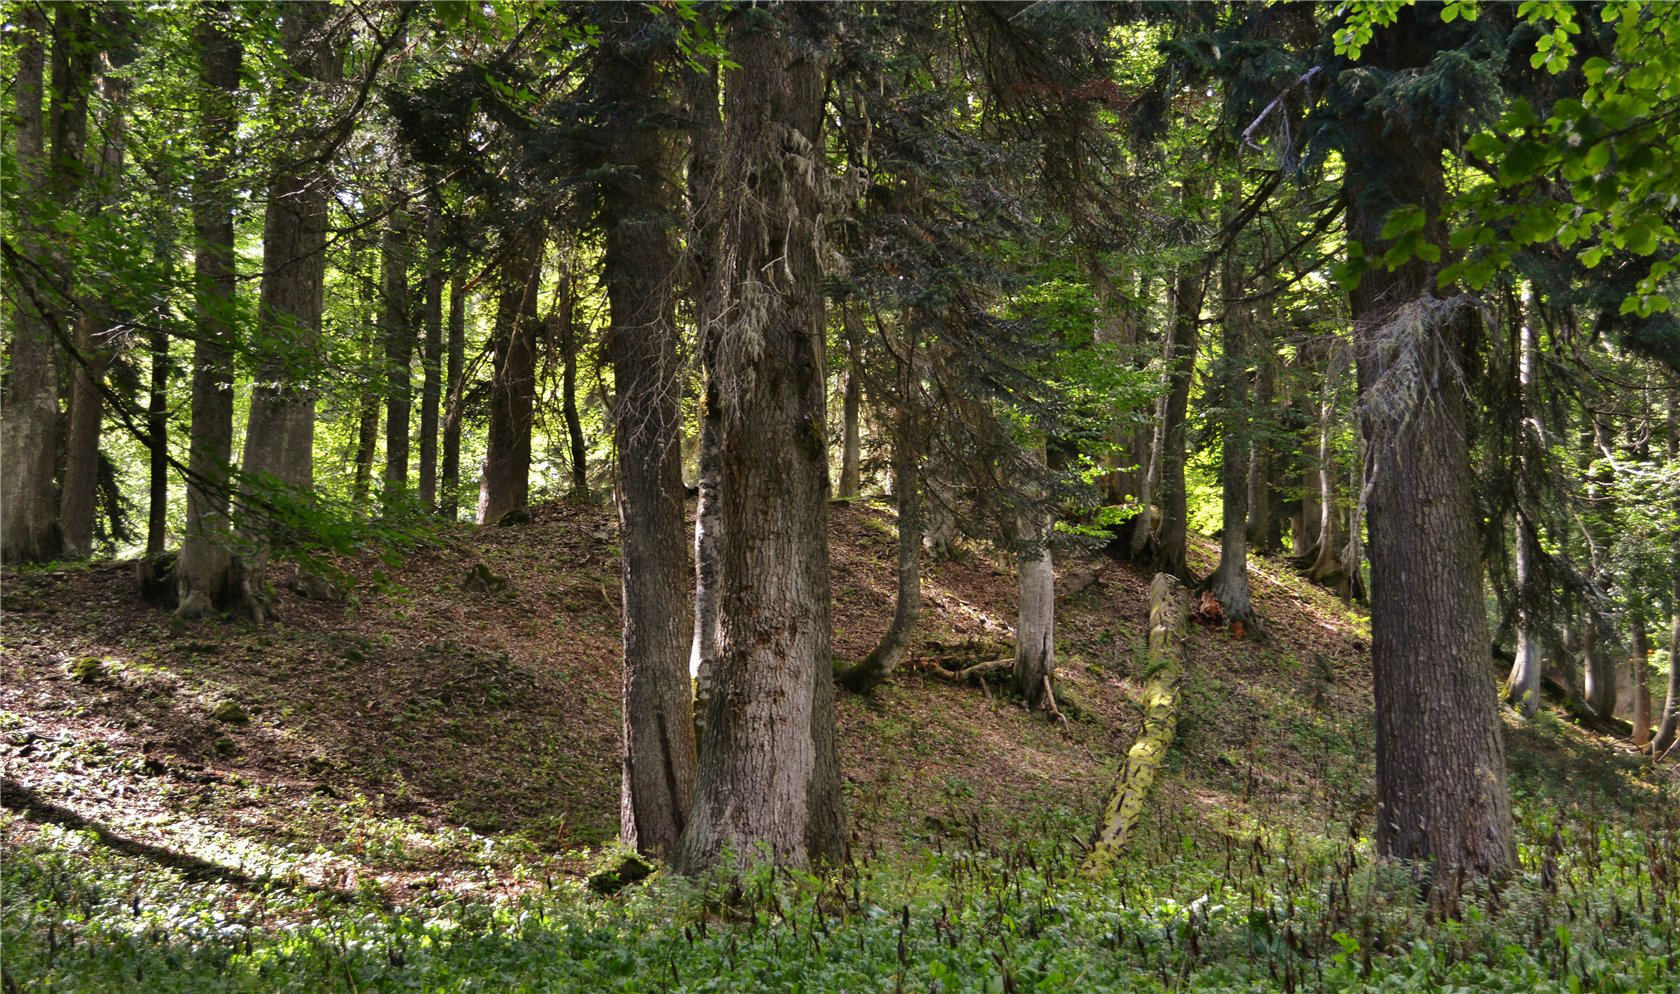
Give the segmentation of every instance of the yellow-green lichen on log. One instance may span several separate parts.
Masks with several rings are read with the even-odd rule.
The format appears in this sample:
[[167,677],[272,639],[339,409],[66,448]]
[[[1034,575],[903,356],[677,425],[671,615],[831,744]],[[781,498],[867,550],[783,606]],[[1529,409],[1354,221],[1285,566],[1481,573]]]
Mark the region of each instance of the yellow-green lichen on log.
[[1190,609],[1190,592],[1170,574],[1158,573],[1152,583],[1145,686],[1146,710],[1140,734],[1126,755],[1115,787],[1082,869],[1090,877],[1101,877],[1110,873],[1126,847],[1139,820],[1152,783],[1176,731],[1178,694],[1183,665],[1183,640]]

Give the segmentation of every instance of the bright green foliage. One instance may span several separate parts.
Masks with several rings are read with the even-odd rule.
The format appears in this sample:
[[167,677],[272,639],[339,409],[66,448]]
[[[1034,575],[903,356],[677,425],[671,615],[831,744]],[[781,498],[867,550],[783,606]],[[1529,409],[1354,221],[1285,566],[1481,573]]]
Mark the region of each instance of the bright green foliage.
[[579,882],[537,887],[522,897],[495,903],[440,895],[403,911],[331,903],[275,889],[257,903],[224,884],[188,883],[172,872],[140,873],[77,835],[48,832],[46,847],[12,851],[4,865],[6,972],[23,989],[42,991],[715,991],[719,990],[1154,991],[1672,990],[1680,978],[1674,955],[1680,899],[1680,825],[1620,827],[1535,804],[1522,821],[1521,872],[1495,888],[1440,882],[1433,910],[1406,869],[1372,863],[1369,844],[1342,831],[1311,840],[1265,834],[1208,845],[1186,837],[1102,883],[1079,876],[1080,850],[1064,841],[1087,828],[1064,812],[1017,830],[1021,842],[976,849],[957,841],[945,851],[818,876],[758,869],[737,877],[693,884],[663,876],[614,898],[595,898]]

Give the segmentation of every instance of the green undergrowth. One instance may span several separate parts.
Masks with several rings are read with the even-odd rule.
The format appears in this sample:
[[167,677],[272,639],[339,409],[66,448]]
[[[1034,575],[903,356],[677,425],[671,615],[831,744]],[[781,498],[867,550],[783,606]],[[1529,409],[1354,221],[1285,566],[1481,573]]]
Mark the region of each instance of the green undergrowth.
[[580,881],[530,878],[518,893],[436,894],[395,910],[358,896],[245,889],[198,874],[193,878],[104,849],[87,835],[46,826],[24,836],[12,822],[2,870],[5,989],[40,991],[847,991],[1509,990],[1667,991],[1680,986],[1680,825],[1672,798],[1652,798],[1650,818],[1558,814],[1558,806],[1529,802],[1519,822],[1520,869],[1497,884],[1425,877],[1412,869],[1373,861],[1369,842],[1344,826],[1314,837],[1244,830],[1209,841],[1187,835],[1171,855],[1132,859],[1111,879],[1092,884],[1078,876],[1080,820],[1065,811],[997,835],[1021,841],[992,845],[956,834],[920,854],[859,859],[822,876],[757,868],[696,883],[661,873],[610,898],[593,894]]

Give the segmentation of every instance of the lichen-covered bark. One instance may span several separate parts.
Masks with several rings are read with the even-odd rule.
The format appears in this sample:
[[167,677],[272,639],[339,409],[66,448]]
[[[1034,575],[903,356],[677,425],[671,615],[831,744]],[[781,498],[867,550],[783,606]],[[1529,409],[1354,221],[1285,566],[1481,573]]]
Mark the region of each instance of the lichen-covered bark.
[[1054,681],[1055,669],[1054,579],[1052,555],[1049,543],[1054,516],[1040,511],[1030,511],[1018,516],[1018,609],[1016,629],[1016,648],[1013,672],[1014,691],[1026,702],[1029,709],[1037,709],[1048,704],[1047,691]]
[[719,416],[720,520],[725,539],[719,560],[720,641],[692,811],[675,864],[685,872],[703,871],[728,851],[736,861],[763,858],[786,865],[838,859],[845,847],[829,647],[828,477],[821,240],[823,66],[791,36],[827,16],[819,5],[789,5],[743,20],[727,45],[735,62],[726,90],[727,176],[724,278],[730,299],[714,362],[723,406]]
[[[1373,266],[1352,294],[1363,432],[1370,445],[1369,513],[1377,786],[1377,846],[1386,857],[1430,861],[1476,873],[1502,870],[1513,863],[1512,822],[1495,685],[1488,672],[1488,637],[1466,435],[1466,417],[1459,361],[1475,310],[1435,300],[1435,270],[1415,258],[1394,270]],[[1344,188],[1349,234],[1374,258],[1387,248],[1380,231],[1392,208],[1421,202],[1430,220],[1423,233],[1432,243],[1445,244],[1440,215],[1446,194],[1441,162],[1443,138],[1394,122],[1374,106],[1350,112]],[[1425,63],[1434,54],[1420,15],[1409,14],[1367,51],[1374,68],[1397,71]]]
[[1149,625],[1145,671],[1145,714],[1140,732],[1121,766],[1120,774],[1082,868],[1089,877],[1100,878],[1110,874],[1125,849],[1143,811],[1148,793],[1171,745],[1176,730],[1179,688],[1183,669],[1183,642],[1191,601],[1188,589],[1167,573],[1158,573],[1151,584]]

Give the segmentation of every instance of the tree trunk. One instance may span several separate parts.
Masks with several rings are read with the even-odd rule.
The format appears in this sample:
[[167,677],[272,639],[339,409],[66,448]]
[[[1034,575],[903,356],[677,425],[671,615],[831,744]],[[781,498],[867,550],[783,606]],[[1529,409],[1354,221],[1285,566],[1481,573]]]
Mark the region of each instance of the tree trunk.
[[[1254,623],[1247,569],[1251,437],[1248,403],[1248,339],[1252,323],[1252,307],[1234,301],[1249,289],[1234,247],[1225,253],[1220,290],[1226,301],[1221,323],[1222,349],[1219,371],[1222,378],[1225,415],[1221,427],[1222,462],[1221,467],[1222,507],[1221,560],[1207,587],[1219,602],[1226,621],[1253,628]],[[1233,182],[1225,200],[1233,206],[1241,199],[1241,182]]]
[[1272,459],[1271,447],[1265,436],[1271,425],[1273,403],[1276,389],[1277,361],[1268,328],[1262,323],[1261,330],[1266,337],[1259,342],[1259,366],[1255,375],[1254,416],[1264,427],[1254,432],[1250,445],[1248,488],[1248,510],[1246,528],[1248,543],[1259,554],[1274,554],[1279,550],[1272,542],[1273,532],[1270,499]]
[[235,131],[242,49],[229,27],[231,7],[224,3],[209,7],[195,30],[201,55],[200,132],[207,158],[191,194],[196,244],[194,277],[197,336],[194,349],[185,534],[175,570],[179,617],[196,619],[228,605],[240,594],[238,569],[229,542],[229,472],[232,459],[236,272],[234,250],[234,203],[226,165]]
[[[412,368],[414,345],[411,298],[408,273],[412,253],[410,219],[402,206],[396,206],[387,219],[383,240],[381,292],[381,329],[384,348],[385,424],[385,454],[382,501],[384,514],[399,514],[408,501],[411,426]],[[393,191],[392,197],[404,196],[400,191]]]
[[[1168,573],[1193,586],[1196,581],[1187,564],[1188,509],[1185,479],[1187,412],[1198,349],[1198,337],[1207,263],[1188,264],[1178,275],[1173,286],[1174,309],[1168,348],[1171,382],[1165,399],[1159,479],[1159,504],[1161,516],[1152,562],[1154,569]],[[1186,204],[1194,194],[1188,181],[1182,192]]]
[[1156,574],[1150,591],[1150,616],[1145,671],[1149,674],[1145,692],[1147,707],[1138,738],[1130,748],[1082,869],[1087,876],[1100,879],[1110,875],[1141,817],[1149,791],[1176,733],[1178,696],[1184,661],[1183,643],[1191,602],[1188,590],[1167,573]]
[[1049,539],[1054,519],[1053,514],[1028,511],[1019,516],[1018,615],[1016,629],[1016,650],[1013,671],[1014,688],[1031,711],[1048,705],[1047,692],[1054,681],[1055,666],[1054,643],[1054,573]]
[[[1540,705],[1543,664],[1534,634],[1531,607],[1534,597],[1534,562],[1539,552],[1532,525],[1518,504],[1513,517],[1517,531],[1516,546],[1516,647],[1515,660],[1507,681],[1506,700],[1526,718],[1534,717]],[[1520,483],[1528,470],[1523,454],[1529,451],[1529,414],[1533,377],[1534,334],[1530,325],[1519,313],[1515,317],[1520,326],[1518,334],[1518,373],[1516,391],[1519,443],[1516,464],[1511,467]]]
[[168,487],[168,416],[169,336],[166,328],[159,322],[148,334],[148,351],[150,359],[150,371],[147,416],[148,470],[148,497],[147,558],[154,558],[163,554],[167,541]]
[[[1474,873],[1503,870],[1515,860],[1503,745],[1494,682],[1488,678],[1488,638],[1466,439],[1466,415],[1457,359],[1475,311],[1433,299],[1434,269],[1416,258],[1393,270],[1373,265],[1352,294],[1363,428],[1370,450],[1369,516],[1379,853],[1402,860],[1428,860]],[[1440,219],[1445,196],[1440,140],[1394,122],[1374,106],[1350,113],[1344,189],[1349,234],[1375,259],[1387,248],[1380,231],[1391,209],[1420,201],[1429,220],[1423,235],[1436,246],[1446,243]],[[1389,46],[1417,38],[1426,29],[1414,21],[1383,33],[1368,51],[1375,69],[1400,69]],[[1418,379],[1406,379],[1401,355],[1415,368]],[[1423,16],[1405,11],[1403,21]]]
[[[897,585],[894,615],[888,629],[871,652],[860,661],[840,672],[836,678],[840,686],[855,693],[869,694],[895,670],[908,650],[919,617],[921,596],[920,559],[923,539],[918,475],[920,429],[913,414],[900,413],[898,431],[894,443],[892,470],[897,522]],[[901,397],[903,403],[915,402]]]
[[445,389],[448,400],[443,428],[440,514],[446,521],[456,521],[459,511],[459,465],[463,386],[462,381],[465,353],[465,297],[460,271],[451,275],[449,294],[450,309],[447,351],[447,368]]
[[862,359],[858,330],[852,317],[851,308],[843,309],[842,319],[847,355],[843,400],[843,431],[840,482],[837,496],[847,499],[856,499],[859,495],[861,483],[859,421],[862,389],[860,364]]
[[571,493],[574,498],[585,498],[588,493],[588,452],[586,440],[582,429],[577,400],[577,360],[580,347],[578,325],[574,306],[568,306],[560,326],[562,357],[562,411],[568,437]]
[[717,64],[711,62],[681,75],[684,104],[689,117],[688,202],[687,227],[688,290],[695,319],[701,378],[696,484],[694,625],[688,665],[696,693],[693,708],[697,749],[704,747],[705,717],[710,707],[719,640],[718,581],[721,529],[719,496],[721,454],[719,450],[722,409],[717,387],[717,343],[722,333],[720,318],[728,294],[722,283],[723,183],[720,175],[723,124],[719,111],[720,88]]
[[[59,417],[54,339],[48,317],[40,312],[30,293],[7,294],[15,302],[10,353],[3,401],[0,405],[0,446],[7,462],[0,476],[0,559],[7,563],[43,561],[58,555],[63,543],[57,526],[54,476],[59,437]],[[10,14],[16,19],[17,76],[13,82],[16,186],[12,200],[20,254],[30,260],[41,258],[41,247],[33,232],[32,205],[37,203],[44,188],[45,130],[43,114],[45,42],[49,29],[42,5],[20,3]]]
[[546,238],[538,233],[513,250],[504,264],[503,281],[493,333],[494,359],[489,404],[489,429],[476,518],[479,525],[493,524],[510,511],[525,507],[529,498],[529,474],[535,381],[536,298]]
[[1651,742],[1651,702],[1649,672],[1650,645],[1644,603],[1637,600],[1629,609],[1630,634],[1628,664],[1633,700],[1632,743],[1636,749],[1644,749]]
[[[1658,759],[1666,754],[1680,735],[1680,535],[1675,535],[1672,547],[1674,551],[1671,573],[1671,620],[1668,647],[1668,675],[1665,702],[1659,729],[1653,741],[1652,756]],[[1666,452],[1669,465],[1680,465],[1680,388],[1671,388],[1669,395],[1669,413]]]
[[444,275],[440,262],[439,225],[439,204],[434,197],[427,216],[426,267],[423,289],[423,318],[422,379],[419,452],[418,498],[421,508],[429,514],[437,508],[437,470],[442,351],[443,347],[442,302]]
[[[301,507],[314,500],[313,454],[316,407],[316,377],[320,376],[330,176],[307,142],[294,142],[285,154],[287,159],[271,177],[264,221],[264,270],[258,316],[258,336],[266,348],[251,396],[242,470],[254,486],[276,486],[275,500]],[[291,99],[306,100],[312,84],[331,83],[339,73],[338,44],[322,36],[333,14],[330,3],[309,1],[284,7],[280,30],[287,64],[296,75],[284,85]],[[266,574],[272,521],[256,515],[244,537],[255,550],[244,558],[243,608],[259,620],[267,614],[271,601]]]
[[1342,520],[1338,510],[1335,486],[1337,468],[1334,448],[1335,380],[1331,370],[1327,368],[1319,412],[1316,480],[1318,484],[1317,500],[1318,524],[1315,532],[1317,540],[1308,574],[1310,578],[1323,584],[1336,585],[1340,581],[1343,571],[1341,559],[1345,538],[1340,532]]
[[[610,302],[611,323],[606,343],[615,383],[612,415],[619,481],[615,489],[621,546],[624,645],[621,839],[639,851],[667,855],[674,853],[691,800],[696,759],[686,652],[691,629],[686,596],[688,570],[680,448],[678,332],[674,321],[677,205],[668,202],[677,188],[677,163],[670,135],[645,121],[616,129],[611,156],[623,169],[604,185],[602,221],[605,229],[604,279]],[[665,98],[654,49],[629,43],[659,15],[622,7],[608,19],[597,83],[614,98],[639,108],[657,108]]]
[[[102,305],[98,300],[73,303],[74,317],[69,322],[76,350],[70,359],[71,381],[58,519],[65,555],[85,559],[91,552],[93,523],[97,485],[98,444],[102,407],[99,389],[109,357],[94,339]],[[95,49],[91,8],[66,4],[55,10],[52,80],[52,111],[54,127],[52,161],[60,205],[71,205],[84,186],[83,179],[90,167],[86,160],[88,109]],[[77,286],[73,271],[65,279],[66,286]]]
[[817,6],[792,5],[775,10],[779,25],[758,18],[732,35],[728,50],[740,67],[731,71],[726,113],[730,157],[719,174],[728,181],[724,270],[730,300],[715,357],[719,397],[724,399],[719,427],[720,519],[725,536],[719,563],[720,643],[692,812],[675,865],[694,873],[714,864],[726,849],[738,860],[762,858],[784,865],[839,859],[845,851],[844,814],[836,748],[832,672],[829,658],[830,596],[827,538],[828,479],[821,250],[824,70],[818,58],[791,38],[825,16]]

